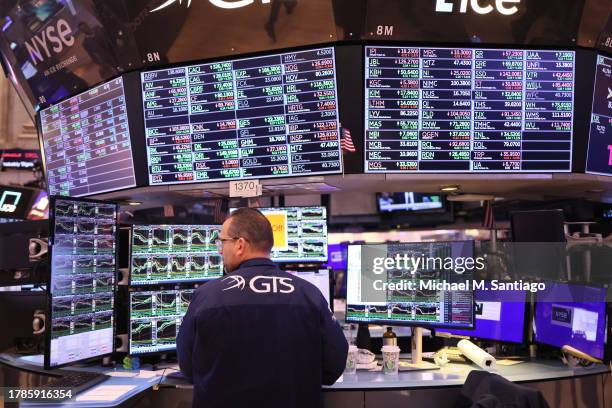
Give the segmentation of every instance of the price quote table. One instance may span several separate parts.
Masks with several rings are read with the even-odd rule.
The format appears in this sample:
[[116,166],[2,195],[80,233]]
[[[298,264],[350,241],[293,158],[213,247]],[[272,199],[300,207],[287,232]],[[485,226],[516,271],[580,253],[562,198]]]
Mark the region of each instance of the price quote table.
[[150,184],[157,184],[334,173],[341,172],[340,147],[335,64],[333,48],[320,49],[146,72],[142,74],[142,85]]
[[133,164],[131,145],[122,78],[118,78],[42,111],[40,116],[47,174],[48,187],[50,195],[63,195],[77,197],[136,186]]
[[575,60],[575,53],[571,51],[538,50],[366,47],[365,70],[366,128],[365,172],[571,172]]
[[599,55],[597,60],[593,98],[589,140],[587,166],[587,172],[590,173],[606,175],[612,175],[612,58]]

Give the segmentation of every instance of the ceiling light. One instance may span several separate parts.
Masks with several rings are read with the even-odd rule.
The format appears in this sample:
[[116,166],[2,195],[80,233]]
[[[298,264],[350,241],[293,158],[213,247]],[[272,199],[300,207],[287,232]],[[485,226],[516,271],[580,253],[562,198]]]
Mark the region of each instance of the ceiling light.
[[451,192],[458,191],[460,187],[461,186],[455,185],[450,185],[446,186],[441,186],[440,189],[441,191],[446,192]]

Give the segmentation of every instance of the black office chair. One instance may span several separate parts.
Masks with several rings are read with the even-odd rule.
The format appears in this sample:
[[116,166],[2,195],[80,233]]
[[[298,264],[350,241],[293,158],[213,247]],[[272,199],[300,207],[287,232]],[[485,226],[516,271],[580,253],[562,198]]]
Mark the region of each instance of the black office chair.
[[457,408],[549,408],[547,402],[539,391],[531,388],[515,384],[498,375],[483,371],[472,371],[468,376],[464,385],[462,388],[460,396],[454,407]]

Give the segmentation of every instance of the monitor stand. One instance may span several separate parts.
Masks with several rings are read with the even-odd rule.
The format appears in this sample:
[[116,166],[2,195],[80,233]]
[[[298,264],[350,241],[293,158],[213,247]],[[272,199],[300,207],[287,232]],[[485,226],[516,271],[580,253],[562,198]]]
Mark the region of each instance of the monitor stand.
[[401,371],[425,370],[438,369],[441,368],[435,364],[428,362],[422,361],[422,333],[423,329],[420,327],[413,327],[411,341],[412,345],[411,350],[411,362],[405,363],[401,363],[399,369]]

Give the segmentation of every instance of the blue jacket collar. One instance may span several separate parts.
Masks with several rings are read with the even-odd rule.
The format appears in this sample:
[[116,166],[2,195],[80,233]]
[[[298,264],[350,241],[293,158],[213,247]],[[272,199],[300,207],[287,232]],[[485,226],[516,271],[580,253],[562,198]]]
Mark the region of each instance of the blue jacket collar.
[[273,261],[268,258],[253,258],[248,260],[247,260],[240,264],[236,270],[237,271],[244,268],[248,267],[259,266],[277,266]]

